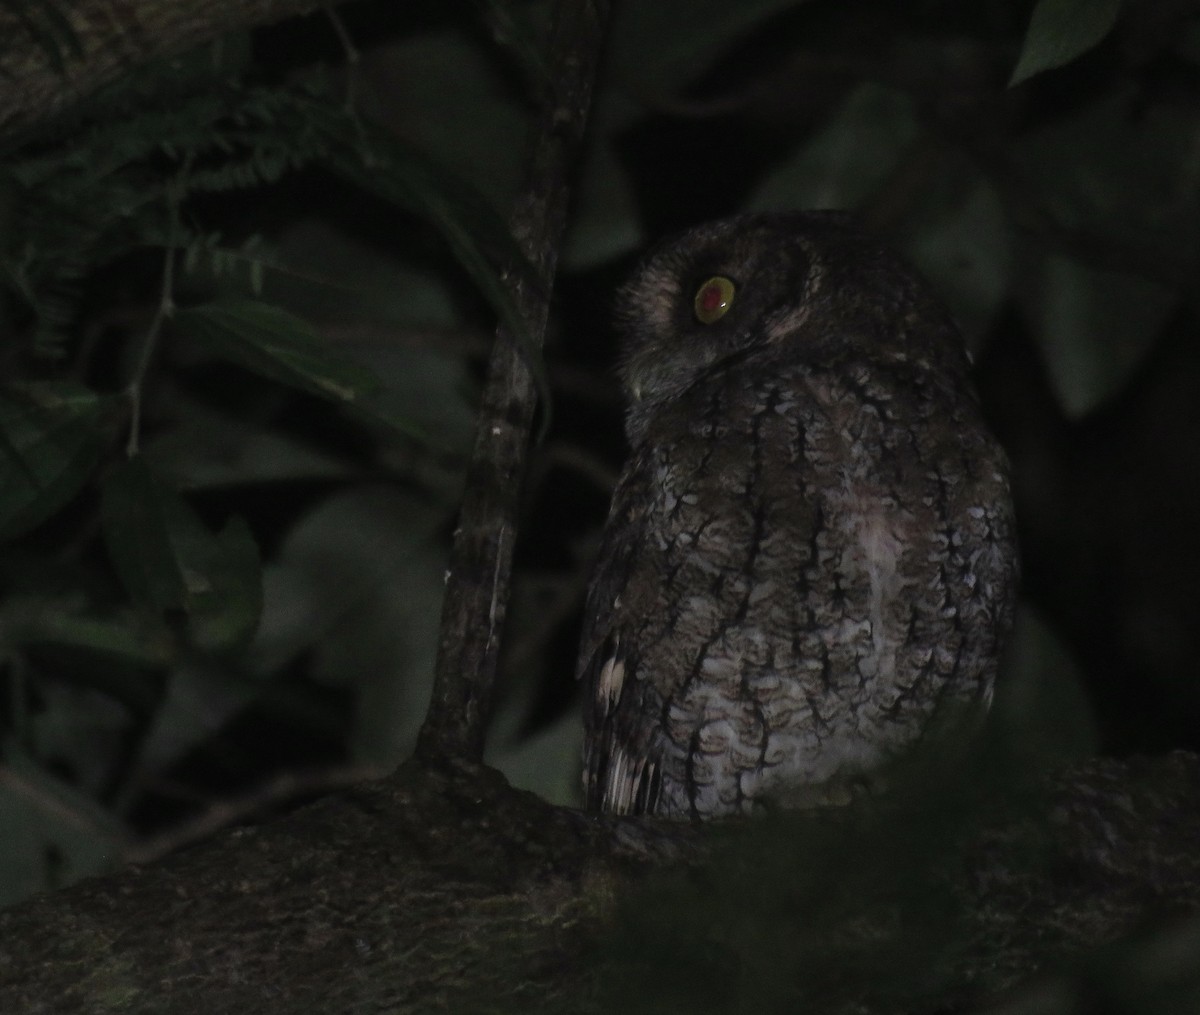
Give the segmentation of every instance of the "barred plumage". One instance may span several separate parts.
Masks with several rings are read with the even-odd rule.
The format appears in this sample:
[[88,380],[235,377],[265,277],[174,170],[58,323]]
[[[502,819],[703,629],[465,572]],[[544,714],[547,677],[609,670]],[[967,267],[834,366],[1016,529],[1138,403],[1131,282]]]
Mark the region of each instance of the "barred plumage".
[[922,280],[903,261],[834,212],[740,216],[700,227],[659,245],[617,295],[631,455],[617,485],[588,596],[578,674],[586,681],[585,793],[590,809],[703,817],[746,811],[766,796],[789,802],[826,798],[917,742],[946,704],[986,707],[1013,612],[1017,565],[1006,458],[982,421],[961,336]]

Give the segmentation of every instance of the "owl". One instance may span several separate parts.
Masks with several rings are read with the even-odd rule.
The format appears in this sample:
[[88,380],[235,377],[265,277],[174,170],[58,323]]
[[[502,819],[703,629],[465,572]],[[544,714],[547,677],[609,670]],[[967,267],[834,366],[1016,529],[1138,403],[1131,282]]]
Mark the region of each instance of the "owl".
[[587,597],[578,669],[585,686],[584,790],[589,809],[701,819],[747,812],[773,800],[786,805],[835,799],[917,745],[944,715],[980,715],[990,703],[999,654],[1012,622],[1018,567],[1007,460],[982,419],[961,334],[924,279],[839,212],[742,215],[696,227],[653,248],[615,298],[630,455],[615,489]]

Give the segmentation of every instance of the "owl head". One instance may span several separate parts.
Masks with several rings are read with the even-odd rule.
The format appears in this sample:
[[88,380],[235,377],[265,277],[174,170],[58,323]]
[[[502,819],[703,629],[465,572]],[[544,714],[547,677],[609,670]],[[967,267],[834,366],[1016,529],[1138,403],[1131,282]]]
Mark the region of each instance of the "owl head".
[[854,224],[846,213],[824,211],[748,214],[707,223],[666,239],[651,250],[617,294],[615,316],[622,346],[620,374],[628,401],[627,433],[635,445],[655,412],[716,371],[804,361],[831,368],[848,359],[906,361],[953,374],[966,371],[968,363],[960,334],[928,286],[912,267]]

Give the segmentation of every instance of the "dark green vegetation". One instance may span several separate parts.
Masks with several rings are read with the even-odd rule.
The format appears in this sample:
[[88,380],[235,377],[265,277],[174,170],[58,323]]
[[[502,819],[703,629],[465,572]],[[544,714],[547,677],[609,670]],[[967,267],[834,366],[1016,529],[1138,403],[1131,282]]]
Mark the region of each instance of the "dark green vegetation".
[[[495,269],[512,258],[504,226],[539,84],[540,5],[348,3],[338,11],[223,39],[176,61],[145,67],[54,120],[4,140],[0,209],[0,583],[0,898],[12,900],[359,774],[388,768],[409,754],[428,695],[446,545],[459,499],[474,396],[493,318],[507,311]],[[987,410],[1014,458],[1028,600],[999,712],[1012,752],[1037,766],[1091,752],[1200,747],[1193,576],[1199,564],[1196,295],[1200,181],[1200,16],[1186,3],[1039,3],[1023,3],[703,2],[627,3],[616,17],[558,292],[559,327],[545,354],[551,429],[533,455],[492,759],[518,783],[563,803],[574,798],[579,735],[571,676],[584,569],[622,450],[606,320],[610,290],[638,248],[661,232],[745,208],[847,206],[912,256],[951,302],[975,351]],[[42,18],[37,43],[72,59],[60,25]]]

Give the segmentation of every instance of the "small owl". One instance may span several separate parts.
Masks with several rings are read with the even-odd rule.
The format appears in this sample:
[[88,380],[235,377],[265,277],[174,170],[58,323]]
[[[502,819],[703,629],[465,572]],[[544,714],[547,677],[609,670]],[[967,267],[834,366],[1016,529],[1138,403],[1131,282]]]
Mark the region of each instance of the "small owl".
[[1012,623],[1018,566],[1006,457],[982,420],[961,335],[928,286],[906,263],[837,212],[744,215],[700,226],[655,247],[616,296],[630,457],[617,484],[588,593],[578,672],[586,684],[584,782],[589,809],[703,819],[748,811],[766,800],[794,803],[834,798],[916,744],[940,715],[983,712],[990,701],[1001,648]]

